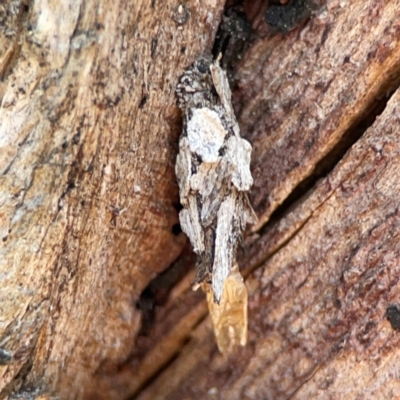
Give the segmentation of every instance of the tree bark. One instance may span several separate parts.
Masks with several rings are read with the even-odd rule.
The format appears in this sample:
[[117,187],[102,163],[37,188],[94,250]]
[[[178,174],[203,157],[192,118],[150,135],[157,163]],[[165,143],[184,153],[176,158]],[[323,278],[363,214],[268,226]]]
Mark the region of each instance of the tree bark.
[[387,310],[400,304],[398,239],[400,223],[398,205],[400,174],[399,92],[400,50],[400,1],[320,1],[310,17],[285,35],[266,33],[255,39],[235,71],[233,99],[243,136],[253,144],[253,172],[255,183],[250,195],[260,220],[248,233],[239,259],[249,292],[249,344],[227,357],[218,353],[203,294],[189,290],[195,261],[183,234],[179,232],[177,213],[179,203],[174,168],[181,125],[174,92],[179,75],[201,52],[210,51],[223,9],[224,1],[189,2],[181,5],[171,1],[105,1],[56,2],[11,0],[0,6],[3,29],[0,35],[0,170],[0,237],[0,350],[12,357],[0,366],[0,394],[5,398],[15,392],[36,398],[42,393],[68,399],[180,399],[395,398],[400,389],[398,366],[400,341],[395,318],[387,320]]
[[117,387],[112,379],[131,352],[140,328],[140,311],[134,306],[147,283],[178,257],[186,240],[184,236],[176,234],[178,194],[174,173],[174,165],[180,128],[180,113],[176,105],[175,88],[179,75],[197,54],[211,45],[222,9],[222,1],[189,4],[190,18],[183,22],[177,18],[177,4],[172,1],[70,1],[50,2],[38,0],[30,2],[11,0],[0,6],[3,28],[0,41],[2,74],[0,122],[1,154],[1,241],[0,346],[3,352],[12,354],[12,361],[0,367],[0,390],[3,395],[28,388],[41,388],[62,398],[123,398],[130,394],[128,389]]

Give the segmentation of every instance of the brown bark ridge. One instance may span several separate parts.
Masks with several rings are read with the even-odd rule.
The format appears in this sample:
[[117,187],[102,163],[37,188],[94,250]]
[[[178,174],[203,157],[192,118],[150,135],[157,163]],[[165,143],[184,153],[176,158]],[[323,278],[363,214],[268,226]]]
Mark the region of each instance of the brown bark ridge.
[[[246,283],[249,290],[249,345],[229,357],[223,357],[217,352],[209,320],[203,320],[191,334],[191,340],[183,347],[177,347],[176,357],[154,375],[137,397],[141,400],[198,398],[219,399],[360,398],[395,399],[400,390],[398,363],[400,355],[397,317],[387,320],[387,309],[395,310],[400,301],[398,282],[400,254],[397,246],[400,223],[398,208],[399,186],[399,126],[400,94],[398,87],[400,67],[399,1],[378,2],[374,1],[326,1],[305,24],[284,36],[278,35],[257,40],[245,55],[237,71],[234,98],[243,135],[253,143],[255,185],[250,194],[261,221],[246,242],[240,263],[249,274]],[[161,349],[176,333],[173,328],[162,331],[162,326],[169,327],[175,317],[182,327],[184,308],[195,296],[187,292],[182,299],[171,299],[159,316],[151,337]],[[149,359],[154,347],[143,358],[143,366]],[[196,309],[192,307],[187,313],[189,321]]]
[[133,369],[119,380],[119,366],[128,360],[140,328],[140,311],[134,306],[148,282],[172,263],[182,251],[187,239],[176,231],[178,195],[174,166],[180,129],[180,113],[176,104],[175,89],[178,77],[200,52],[211,46],[223,7],[222,1],[191,2],[184,5],[174,1],[95,1],[91,0],[54,2],[9,0],[0,4],[0,72],[1,76],[0,141],[0,240],[0,346],[2,358],[0,368],[0,393],[4,398],[10,393],[49,392],[63,399],[121,399],[131,395],[129,381],[135,373]]

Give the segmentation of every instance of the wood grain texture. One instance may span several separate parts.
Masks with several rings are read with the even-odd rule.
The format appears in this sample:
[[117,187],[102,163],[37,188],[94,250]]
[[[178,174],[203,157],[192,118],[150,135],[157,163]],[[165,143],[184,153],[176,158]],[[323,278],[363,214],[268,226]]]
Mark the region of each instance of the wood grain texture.
[[[138,399],[178,399],[195,397],[213,399],[395,398],[400,388],[396,363],[399,358],[399,337],[386,319],[386,308],[399,302],[398,276],[399,254],[397,246],[400,219],[398,215],[399,179],[399,122],[400,92],[390,93],[398,84],[399,58],[399,28],[397,14],[400,10],[400,2],[351,2],[328,1],[306,24],[284,37],[278,36],[258,40],[244,57],[236,75],[237,88],[233,96],[242,133],[253,142],[256,187],[251,193],[261,219],[257,232],[248,238],[238,263],[250,274],[246,282],[249,292],[249,346],[224,359],[216,350],[209,321],[205,319],[191,335],[191,340],[171,363],[142,392]],[[268,218],[301,183],[313,174],[341,141],[355,134],[356,127],[385,96],[391,97],[383,112],[326,177],[322,176],[303,197],[267,225]],[[194,295],[187,293],[180,302],[175,300],[175,307]]]
[[1,5],[0,12],[3,22],[0,43],[1,106],[0,111],[0,273],[2,288],[0,295],[0,347],[10,352],[14,358],[10,364],[0,367],[0,393],[17,390],[21,384],[53,390],[62,398],[122,398],[130,394],[129,375],[117,380],[118,367],[128,359],[140,326],[140,313],[134,306],[140,294],[151,279],[168,266],[179,255],[186,240],[183,235],[173,234],[173,227],[178,221],[176,207],[178,192],[174,171],[180,116],[175,97],[177,78],[199,53],[210,47],[222,9],[222,1],[186,4],[189,18],[176,18],[178,3],[173,1],[69,1],[51,2],[36,0],[31,2],[9,1]]
[[[272,234],[278,235],[292,225],[301,222],[301,226],[285,245],[248,277],[247,284],[249,291],[249,345],[229,359],[216,354],[208,323],[200,327],[187,349],[138,399],[178,399],[199,396],[205,398],[257,399],[314,398],[365,398],[388,399],[400,390],[398,367],[400,337],[385,318],[388,305],[398,303],[400,292],[398,285],[400,254],[397,244],[400,230],[400,218],[398,202],[400,171],[400,135],[398,127],[400,122],[400,89],[389,101],[384,112],[346,155],[332,173],[318,184],[312,194],[300,205],[279,222]],[[180,370],[180,385],[169,385],[170,380]],[[197,356],[199,349],[203,349],[202,357]]]
[[[63,399],[119,399],[131,396],[141,400],[199,398],[219,399],[356,398],[395,399],[399,390],[399,336],[385,317],[387,306],[399,304],[398,197],[400,92],[391,93],[398,84],[400,56],[399,35],[400,1],[321,1],[308,21],[285,36],[267,36],[255,40],[236,72],[233,98],[242,134],[253,143],[255,187],[251,194],[261,220],[238,256],[249,293],[249,345],[227,358],[218,353],[204,296],[189,289],[195,273],[190,271],[171,291],[164,305],[156,307],[154,320],[146,335],[139,335],[142,315],[134,305],[147,284],[177,258],[187,243],[183,235],[176,235],[178,191],[173,170],[181,125],[174,92],[179,74],[205,49],[210,49],[223,6],[222,1],[186,2],[184,11],[173,1],[107,1],[56,2],[8,0],[0,5],[1,30],[0,35],[0,283],[0,350],[10,352],[13,361],[0,366],[0,392],[4,395],[22,384],[55,392]],[[346,137],[355,138],[355,126],[366,117],[377,101],[384,105],[384,111],[327,175],[319,178],[306,194],[265,224],[276,209],[308,178],[317,179],[316,171]],[[193,257],[186,249],[176,263],[194,267]]]
[[393,80],[398,78],[400,58],[399,32],[400,26],[397,16],[400,5],[398,1],[381,2],[367,1],[344,2],[339,1],[327,1],[301,30],[294,31],[286,37],[276,37],[258,41],[246,55],[236,77],[238,89],[234,98],[237,104],[238,118],[242,133],[252,142],[254,150],[253,174],[255,181],[251,199],[261,221],[253,229],[259,229],[277,208],[299,184],[314,172],[318,164],[346,134],[349,129],[368,114],[369,110],[378,97],[384,97]]

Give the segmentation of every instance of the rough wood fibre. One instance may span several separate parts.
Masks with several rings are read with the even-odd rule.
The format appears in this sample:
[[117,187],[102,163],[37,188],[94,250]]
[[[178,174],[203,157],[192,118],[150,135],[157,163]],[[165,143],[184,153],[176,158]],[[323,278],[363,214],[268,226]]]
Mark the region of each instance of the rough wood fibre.
[[399,21],[397,17],[400,6],[398,1],[381,2],[363,1],[347,2],[332,0],[316,12],[307,25],[300,31],[295,31],[286,37],[259,40],[246,55],[236,76],[238,89],[234,97],[238,110],[237,114],[243,135],[250,140],[254,148],[253,163],[254,188],[251,193],[251,200],[260,220],[252,229],[257,230],[267,221],[274,210],[285,200],[298,184],[312,174],[318,162],[330,151],[355,123],[367,115],[369,109],[377,97],[383,97],[395,78],[399,76],[400,50]]
[[[301,200],[285,218],[258,237],[251,237],[239,263],[252,269],[262,265],[246,282],[251,293],[250,344],[227,360],[218,355],[204,301],[188,289],[180,298],[172,298],[157,317],[157,346],[115,372],[116,366],[129,352],[139,325],[132,303],[150,278],[164,268],[183,245],[168,232],[177,221],[169,191],[177,191],[173,175],[173,149],[179,133],[178,112],[172,97],[177,75],[202,51],[217,18],[214,1],[192,9],[188,25],[176,26],[169,23],[177,4],[136,2],[131,10],[128,3],[103,3],[103,9],[90,4],[70,9],[61,2],[54,11],[71,23],[58,31],[59,42],[41,22],[36,29],[39,10],[45,10],[45,3],[37,1],[20,23],[21,28],[1,37],[1,74],[8,79],[0,84],[2,99],[1,124],[15,111],[14,127],[7,131],[23,145],[6,149],[15,162],[0,179],[10,197],[1,198],[1,223],[10,260],[6,267],[7,291],[1,292],[1,315],[8,319],[0,321],[2,344],[14,353],[13,367],[0,367],[2,382],[12,380],[23,365],[28,366],[35,343],[37,347],[30,381],[36,385],[45,371],[56,387],[59,376],[66,388],[96,389],[93,397],[120,398],[120,393],[134,393],[152,382],[141,394],[141,399],[169,398],[234,396],[286,398],[290,396],[324,398],[368,396],[387,399],[398,392],[398,337],[384,317],[387,304],[399,298],[397,290],[397,255],[398,143],[398,93],[376,126],[356,145],[339,167]],[[247,138],[253,139],[258,156],[259,190],[254,193],[265,219],[312,170],[317,162],[388,86],[398,67],[398,2],[327,2],[326,9],[288,37],[256,42],[238,73],[241,91],[234,96],[241,111],[240,125]],[[274,167],[287,158],[289,177]],[[147,179],[147,175],[158,177],[147,186],[136,179]],[[124,305],[133,315],[123,324]],[[162,28],[153,18],[156,9],[162,17]],[[25,39],[32,28],[24,25],[24,20],[33,24],[32,39]],[[7,225],[15,213],[17,217],[9,234]],[[154,376],[168,363],[168,369],[154,380]],[[38,206],[38,193],[44,193],[44,202]],[[76,49],[66,53],[63,46],[70,44]],[[22,321],[18,328],[7,321]],[[174,27],[178,36],[168,36]],[[308,157],[303,150],[312,147]],[[94,293],[107,293],[99,299]]]
[[[389,398],[400,389],[396,364],[399,356],[399,338],[386,319],[386,309],[389,304],[396,303],[400,295],[398,284],[400,257],[397,244],[400,221],[398,209],[400,146],[398,129],[400,110],[400,91],[397,91],[378,120],[353,147],[330,175],[318,184],[309,198],[280,222],[280,230],[285,230],[295,220],[303,219],[302,225],[290,241],[250,276],[247,282],[249,289],[249,346],[228,359],[217,355],[209,344],[211,339],[209,331],[201,329],[191,345],[191,350],[176,359],[173,364],[139,399],[157,398],[159,392],[168,400],[197,396],[238,399],[333,398],[344,396],[355,398],[360,395],[381,399]],[[163,385],[177,370],[185,371],[178,386]],[[208,357],[199,359],[195,365],[192,356],[198,347],[208,349]],[[304,220],[304,213],[310,205],[313,211]]]
[[0,265],[2,288],[0,295],[0,345],[13,354],[13,363],[0,368],[0,389],[18,387],[19,381],[10,384],[25,365],[33,367],[25,383],[55,389],[62,396],[121,398],[123,392],[115,393],[114,383],[106,378],[116,374],[134,345],[134,339],[140,327],[140,314],[134,304],[150,279],[169,265],[179,254],[185,241],[183,235],[175,236],[171,230],[178,220],[174,204],[178,199],[173,168],[179,130],[175,90],[178,75],[209,45],[217,27],[222,4],[217,1],[190,4],[191,16],[185,24],[177,24],[172,17],[177,3],[152,1],[52,2],[38,0],[30,3],[10,2],[6,5],[20,7],[5,26],[15,26],[12,34],[3,30],[0,43],[1,72],[7,79],[1,84],[0,135],[1,234]]
[[[139,399],[156,398],[163,393],[164,398],[175,399],[196,396],[211,398],[286,398],[297,393],[297,397],[355,397],[373,393],[374,398],[388,398],[399,391],[395,361],[398,357],[396,335],[385,317],[386,307],[399,296],[395,283],[398,272],[395,204],[398,198],[397,175],[397,118],[399,96],[397,92],[381,118],[343,160],[338,168],[294,205],[291,212],[260,235],[250,238],[240,261],[251,270],[262,265],[246,282],[252,295],[249,316],[254,342],[228,359],[221,358],[210,343],[213,339],[209,328],[199,327],[195,336],[182,353],[142,394]],[[395,84],[399,61],[396,16],[400,6],[398,2],[357,2],[351,5],[332,1],[327,3],[327,12],[310,21],[302,31],[294,32],[285,38],[276,38],[256,43],[238,72],[240,92],[236,92],[241,128],[259,150],[254,165],[262,170],[259,192],[261,196],[268,195],[268,189],[277,185],[280,200],[258,209],[267,217],[313,169],[317,163],[354,124],[380,95]],[[307,78],[320,75],[320,65],[326,65],[332,80],[326,87],[327,93],[316,84],[314,88],[320,95],[308,102],[306,95],[312,89]],[[303,122],[312,106],[318,111],[324,125],[303,124],[301,131],[290,127],[295,117]],[[317,62],[308,63],[309,72],[297,78],[291,71],[314,51]],[[293,174],[276,175],[275,170],[297,159]],[[380,143],[376,148],[372,143],[387,137],[392,132],[385,146],[387,155],[382,159]],[[304,158],[304,142],[309,139],[315,144],[308,157]],[[354,63],[351,58],[368,51],[364,62]],[[343,58],[344,64],[334,63],[330,73],[330,57]],[[313,35],[324,32],[322,45]],[[298,102],[290,102],[295,93],[301,94]],[[348,35],[346,29],[356,32],[361,29],[362,34]],[[206,355],[196,361],[200,347]],[[313,137],[315,133],[329,135],[324,139]],[[349,56],[339,49],[354,49]],[[370,377],[379,370],[377,381]],[[266,149],[272,149],[268,155],[262,156]],[[378,179],[385,195],[376,185]],[[286,142],[286,135],[292,138]]]

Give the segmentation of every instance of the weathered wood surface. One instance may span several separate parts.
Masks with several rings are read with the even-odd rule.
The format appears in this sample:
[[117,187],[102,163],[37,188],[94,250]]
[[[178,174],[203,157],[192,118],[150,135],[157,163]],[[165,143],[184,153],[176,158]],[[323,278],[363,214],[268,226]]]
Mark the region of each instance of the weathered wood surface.
[[[249,346],[227,359],[218,354],[208,319],[204,320],[194,332],[186,332],[191,339],[179,355],[140,395],[138,399],[227,398],[238,399],[333,398],[394,398],[400,389],[397,364],[400,356],[398,335],[385,318],[386,307],[399,301],[400,291],[397,284],[399,273],[398,235],[400,224],[398,212],[400,162],[399,129],[400,93],[396,92],[377,121],[352,147],[332,172],[313,185],[284,215],[280,215],[248,239],[240,264],[252,272],[247,281],[249,292]],[[296,187],[318,170],[321,160],[337,157],[337,148],[359,137],[360,123],[397,84],[400,58],[398,11],[400,2],[351,2],[328,1],[326,7],[310,20],[304,28],[293,32],[286,37],[260,40],[250,49],[237,73],[238,87],[235,98],[242,132],[254,145],[254,168],[257,188],[251,193],[261,220],[259,228]],[[162,348],[162,339],[158,327],[154,332]],[[194,294],[188,293],[185,298],[190,300]]]
[[[283,247],[252,273],[247,281],[249,292],[249,346],[227,360],[216,352],[209,324],[202,325],[195,334],[189,348],[138,398],[142,399],[171,398],[190,398],[195,395],[213,398],[251,399],[304,398],[366,398],[389,399],[400,390],[398,367],[400,336],[391,327],[385,316],[388,305],[397,303],[400,297],[398,282],[400,271],[400,251],[397,244],[400,236],[400,220],[398,196],[400,188],[400,91],[398,90],[388,103],[384,112],[375,123],[352,148],[329,176],[318,184],[307,200],[282,219],[270,233],[278,236],[291,225],[303,221],[296,233]],[[177,373],[181,377],[178,385],[171,384]]]
[[271,214],[291,193],[300,183],[313,173],[319,161],[323,159],[357,122],[366,117],[370,109],[378,98],[384,97],[394,78],[399,75],[400,55],[400,40],[398,19],[399,3],[395,1],[381,2],[359,1],[353,2],[327,1],[302,30],[293,32],[282,40],[275,38],[256,43],[244,58],[244,62],[237,74],[239,89],[236,100],[240,105],[239,122],[242,130],[252,142],[254,148],[253,161],[253,173],[255,180],[252,196],[253,204],[260,217],[259,228],[267,221]]
[[190,17],[186,21],[176,14],[178,3],[171,1],[30,1],[9,0],[0,5],[1,26],[0,43],[1,106],[0,111],[0,240],[0,347],[13,355],[12,363],[0,367],[0,392],[4,395],[21,384],[53,390],[62,398],[122,398],[128,394],[110,378],[129,357],[140,327],[140,312],[134,305],[148,282],[175,260],[186,241],[185,236],[173,234],[173,226],[178,223],[176,205],[179,200],[174,168],[180,130],[180,113],[176,104],[175,89],[178,77],[200,52],[211,46],[223,5],[221,0],[190,4]]
[[[395,92],[382,114],[322,180],[314,182],[324,161],[330,167],[338,148],[360,136],[358,124],[397,84],[400,61],[400,1],[326,1],[305,24],[287,35],[259,38],[245,55],[236,75],[235,103],[242,134],[254,144],[253,169],[257,183],[251,195],[261,221],[246,241],[239,262],[248,275],[249,303],[249,344],[226,360],[218,353],[203,294],[189,290],[194,270],[175,285],[145,333],[139,336],[141,314],[134,306],[146,284],[178,257],[187,240],[173,233],[177,218],[178,192],[173,170],[181,126],[174,91],[179,74],[212,42],[224,2],[187,2],[191,17],[181,27],[176,24],[177,3],[169,1],[91,1],[51,3],[38,0],[26,6],[16,0],[5,4],[16,12],[9,14],[0,39],[0,132],[1,204],[0,233],[0,346],[14,354],[13,362],[0,368],[0,390],[3,394],[21,382],[57,392],[61,398],[121,399],[131,394],[140,399],[228,398],[247,399],[324,398],[394,398],[399,391],[399,337],[385,318],[386,306],[400,302],[398,233],[400,92]],[[265,225],[272,213],[307,179],[311,190]],[[186,251],[173,266],[193,264],[193,257]]]

